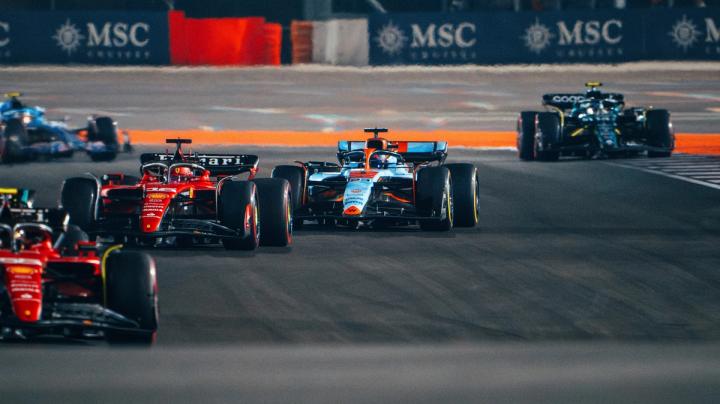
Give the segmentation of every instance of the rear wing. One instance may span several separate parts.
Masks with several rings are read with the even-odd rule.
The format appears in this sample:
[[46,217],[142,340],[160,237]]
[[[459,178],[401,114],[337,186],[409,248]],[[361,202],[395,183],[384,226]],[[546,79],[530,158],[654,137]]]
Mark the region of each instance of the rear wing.
[[255,155],[217,154],[194,154],[183,156],[182,160],[178,161],[174,159],[175,155],[171,153],[143,153],[140,157],[140,161],[142,165],[152,162],[157,162],[166,163],[169,165],[178,162],[185,162],[198,164],[209,170],[211,176],[228,176],[235,175],[256,170],[259,162],[259,157]]
[[584,93],[556,93],[544,94],[542,102],[545,105],[555,107],[563,110],[567,110],[573,108],[575,104],[587,101],[591,99],[600,99],[614,102],[624,104],[624,95],[619,93],[601,93],[597,92],[594,96],[590,96]]
[[[426,163],[435,161],[443,163],[447,156],[447,142],[443,141],[388,141],[388,150],[400,154],[406,162],[417,164],[420,163]],[[338,156],[353,151],[366,149],[366,141],[338,141]]]

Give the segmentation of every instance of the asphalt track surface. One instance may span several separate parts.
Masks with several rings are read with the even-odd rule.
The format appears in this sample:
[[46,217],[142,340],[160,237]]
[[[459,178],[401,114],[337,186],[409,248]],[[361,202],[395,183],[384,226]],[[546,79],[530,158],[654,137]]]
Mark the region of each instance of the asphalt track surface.
[[[720,190],[602,161],[569,160],[548,164],[519,162],[512,152],[452,149],[450,160],[476,163],[481,174],[480,227],[432,234],[412,228],[383,231],[328,229],[310,226],[296,233],[293,248],[262,248],[253,253],[227,252],[218,246],[181,250],[164,248],[151,251],[158,263],[161,312],[158,346],[152,351],[110,351],[100,346],[46,341],[1,346],[0,393],[10,401],[179,401],[352,402],[382,401],[453,402],[717,402],[720,395],[718,341],[720,337]],[[81,155],[64,162],[43,162],[0,167],[4,185],[32,187],[39,191],[38,205],[56,203],[61,179],[84,172],[137,172],[137,153],[108,164],[94,164]],[[330,160],[334,157],[333,149],[288,149],[229,146],[221,150],[260,154],[262,174],[267,175],[273,165],[299,160]],[[143,94],[146,103],[167,105],[177,91],[170,84],[164,96],[140,88],[120,75],[113,89]],[[712,71],[686,85],[709,96],[720,92]],[[187,90],[198,104],[225,96],[200,88],[195,79]],[[72,74],[61,75],[69,83],[54,83],[48,95],[68,102],[55,86],[71,91]],[[634,78],[654,83],[682,75],[676,72]],[[73,91],[97,96],[99,79]],[[688,121],[700,131],[712,130],[706,118]],[[181,106],[165,123],[190,119]],[[707,110],[716,104],[695,99],[693,110]],[[524,86],[517,83],[495,83],[497,91]],[[262,100],[264,95],[250,92],[244,98]],[[285,70],[274,70],[277,80],[284,81]],[[3,87],[18,78],[2,76]],[[139,124],[149,117],[126,116]],[[329,79],[341,88],[348,80]],[[542,80],[534,75],[524,88]],[[280,118],[268,125],[284,126]],[[427,85],[445,80],[436,76]]]
[[720,132],[720,65],[712,63],[692,63],[680,64],[646,63],[616,66],[492,67],[342,69],[306,66],[291,68],[219,69],[133,68],[106,69],[23,67],[1,69],[0,85],[5,91],[16,90],[25,92],[27,103],[46,106],[50,117],[68,116],[81,125],[88,114],[105,113],[113,115],[123,127],[138,129],[172,129],[341,131],[376,125],[409,130],[471,130],[504,131],[513,130],[518,111],[540,109],[541,94],[548,92],[581,92],[587,80],[604,81],[606,90],[623,92],[629,105],[650,105],[671,110],[677,133]]

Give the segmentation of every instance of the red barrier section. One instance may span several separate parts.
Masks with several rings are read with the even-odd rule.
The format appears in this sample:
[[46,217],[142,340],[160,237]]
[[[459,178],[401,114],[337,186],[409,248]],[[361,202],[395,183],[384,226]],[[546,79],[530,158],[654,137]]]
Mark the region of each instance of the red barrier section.
[[280,65],[281,61],[282,37],[282,25],[275,23],[268,23],[264,25],[265,43],[266,43],[265,52],[265,64],[270,65]]
[[169,16],[170,32],[170,51],[172,64],[207,65],[247,65],[280,64],[280,52],[282,28],[279,24],[266,24],[264,18],[260,17],[238,18],[208,18],[198,19],[185,17],[183,12],[171,12]]
[[169,30],[170,56],[171,64],[176,65],[188,64],[186,31],[185,26],[185,16],[183,11],[171,11],[168,16],[169,20]]

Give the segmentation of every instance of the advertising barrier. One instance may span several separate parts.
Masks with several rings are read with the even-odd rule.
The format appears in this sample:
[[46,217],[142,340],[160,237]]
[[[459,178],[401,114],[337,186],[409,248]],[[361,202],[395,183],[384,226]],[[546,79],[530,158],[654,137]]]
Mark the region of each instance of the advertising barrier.
[[156,65],[169,64],[168,19],[167,13],[161,12],[126,13],[119,12],[6,12],[0,14],[0,64],[17,63],[49,63],[56,64],[79,63],[120,65],[125,64],[137,65],[148,64]]
[[532,12],[462,13],[373,14],[369,20],[368,32],[370,65],[415,64],[443,64],[548,63],[609,63],[641,60],[720,60],[720,9],[701,9],[605,10],[591,10],[536,13]]
[[282,38],[282,29],[276,24],[267,23],[263,17],[230,18],[187,18],[182,11],[170,12],[170,51],[172,64],[193,65],[252,65],[279,64]]

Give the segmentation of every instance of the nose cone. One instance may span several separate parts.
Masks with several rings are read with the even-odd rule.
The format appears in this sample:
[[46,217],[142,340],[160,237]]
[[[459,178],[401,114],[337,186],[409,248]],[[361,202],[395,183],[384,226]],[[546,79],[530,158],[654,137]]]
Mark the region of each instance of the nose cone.
[[14,303],[14,310],[16,315],[20,321],[25,322],[36,322],[40,319],[41,311],[41,305],[40,301],[35,299],[31,300],[30,299],[26,300],[16,300]]
[[151,233],[157,231],[162,221],[164,214],[174,195],[174,193],[166,192],[147,192],[143,206],[140,221],[140,231],[144,233]]
[[348,216],[360,216],[364,210],[370,198],[372,192],[373,184],[370,180],[359,180],[357,181],[352,181],[347,184],[344,194],[343,203],[343,215]]
[[160,225],[162,218],[162,213],[155,215],[153,212],[153,216],[142,216],[140,223],[142,233],[151,233],[157,231]]
[[8,291],[12,302],[13,311],[18,319],[24,322],[37,322],[40,318],[42,307],[42,291],[41,287],[42,279],[42,270],[40,266],[10,266],[6,267],[5,282]]

